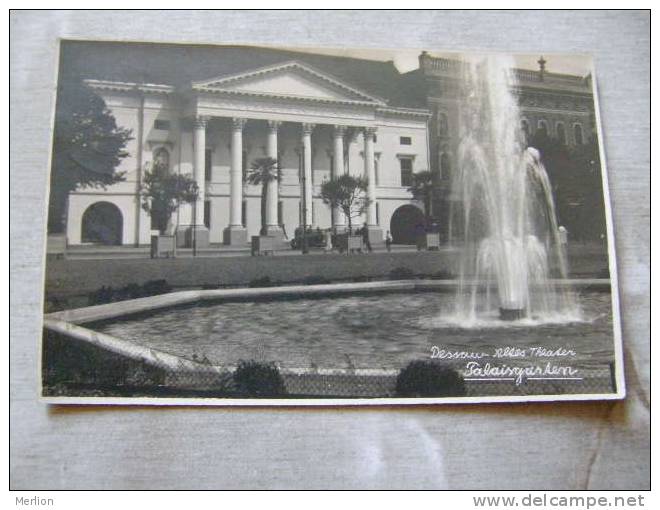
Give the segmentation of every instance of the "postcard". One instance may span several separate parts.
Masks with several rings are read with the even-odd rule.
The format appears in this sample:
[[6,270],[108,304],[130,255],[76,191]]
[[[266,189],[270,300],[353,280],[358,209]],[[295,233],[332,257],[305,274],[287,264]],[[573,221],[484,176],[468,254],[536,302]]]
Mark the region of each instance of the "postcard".
[[51,159],[41,364],[41,400],[52,403],[104,403],[174,405],[366,405],[621,399],[625,394],[614,243],[594,68],[589,56],[390,50],[224,46],[61,40]]

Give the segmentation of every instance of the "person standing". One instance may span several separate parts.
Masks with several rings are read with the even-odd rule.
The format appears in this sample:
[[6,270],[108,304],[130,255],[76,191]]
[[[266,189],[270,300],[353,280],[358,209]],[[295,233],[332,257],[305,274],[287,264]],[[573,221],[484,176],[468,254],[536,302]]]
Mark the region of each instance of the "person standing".
[[387,251],[390,252],[391,252],[391,246],[393,240],[389,230],[388,232],[387,230],[385,242]]
[[367,249],[370,254],[372,251],[372,247],[369,239],[369,235],[368,228],[366,222],[365,223],[362,230],[363,242]]

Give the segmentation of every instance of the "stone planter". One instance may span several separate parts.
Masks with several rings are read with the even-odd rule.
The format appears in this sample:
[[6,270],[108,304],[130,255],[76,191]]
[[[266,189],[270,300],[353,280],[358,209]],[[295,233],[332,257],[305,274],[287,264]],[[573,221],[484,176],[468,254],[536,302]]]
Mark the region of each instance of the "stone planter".
[[417,238],[417,249],[421,251],[422,250],[439,250],[440,244],[440,233],[426,233],[420,234]]
[[152,234],[151,239],[151,258],[172,258],[176,256],[176,238],[174,235]]
[[336,237],[338,250],[342,253],[345,252],[352,253],[357,251],[361,252],[363,249],[363,241],[362,236],[358,236],[345,234],[338,234]]
[[251,252],[252,256],[269,255],[274,255],[274,250],[275,242],[276,238],[272,236],[252,236],[251,241]]

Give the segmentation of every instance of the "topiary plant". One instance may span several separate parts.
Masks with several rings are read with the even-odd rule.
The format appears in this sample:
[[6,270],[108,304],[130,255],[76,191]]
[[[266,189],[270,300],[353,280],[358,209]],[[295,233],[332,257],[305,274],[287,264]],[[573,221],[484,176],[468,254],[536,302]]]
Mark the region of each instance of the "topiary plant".
[[432,361],[420,360],[411,362],[398,374],[396,385],[396,395],[403,397],[437,397],[466,396],[465,382],[461,374],[453,368]]
[[240,395],[255,397],[276,397],[286,395],[286,390],[283,379],[277,367],[272,363],[268,363],[253,361],[240,361],[233,375],[234,382]]

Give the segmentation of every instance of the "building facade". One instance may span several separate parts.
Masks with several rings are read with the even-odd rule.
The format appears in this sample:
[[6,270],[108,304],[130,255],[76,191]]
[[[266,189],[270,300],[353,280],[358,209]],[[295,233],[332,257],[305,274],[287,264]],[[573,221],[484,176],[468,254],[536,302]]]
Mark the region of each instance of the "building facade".
[[103,98],[119,126],[132,129],[133,137],[127,148],[129,155],[116,171],[124,172],[126,180],[103,189],[80,189],[69,196],[66,232],[69,245],[100,243],[139,246],[149,244],[153,222],[141,207],[139,191],[144,174],[157,160],[172,172],[193,176],[200,190],[196,204],[183,204],[170,220],[179,246],[190,246],[194,238],[197,247],[222,244],[242,247],[261,230],[261,187],[246,183],[246,174],[253,160],[267,156],[278,160],[280,181],[268,187],[265,215],[268,233],[289,240],[302,224],[312,228],[344,230],[348,223],[339,210],[333,213],[320,197],[321,183],[344,173],[367,177],[370,204],[364,216],[352,220],[354,227],[366,224],[372,244],[381,242],[403,206],[406,219],[412,206],[421,217],[422,205],[413,199],[408,189],[414,172],[429,169],[427,124],[431,113],[425,109],[390,105],[390,100],[298,59],[175,85],[87,78],[83,81]]
[[[247,170],[256,158],[271,157],[278,161],[279,182],[269,187],[265,205],[267,233],[290,240],[299,226],[343,231],[348,222],[339,211],[331,211],[319,196],[322,182],[344,173],[367,177],[371,204],[363,217],[352,219],[355,226],[366,224],[372,243],[379,243],[390,230],[395,243],[413,243],[417,226],[424,221],[424,205],[408,192],[416,172],[431,170],[435,189],[430,212],[446,238],[450,206],[451,175],[456,164],[461,134],[461,62],[421,52],[418,69],[401,75],[393,63],[248,47],[200,47],[68,41],[61,56],[60,80],[85,83],[103,98],[119,126],[131,129],[133,138],[117,171],[125,173],[125,180],[104,189],[82,188],[69,195],[65,235],[69,245],[108,244],[131,246],[148,246],[152,233],[152,220],[141,207],[140,188],[146,171],[157,161],[173,172],[194,177],[200,190],[196,203],[182,205],[169,222],[180,246],[244,245],[261,230],[261,187],[246,183]],[[570,146],[586,144],[595,134],[594,105],[591,78],[546,72],[543,56],[538,70],[516,69],[517,84],[514,91],[521,107],[521,130],[530,138],[542,132]]]

